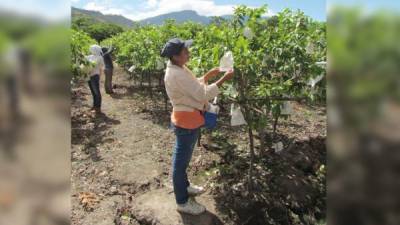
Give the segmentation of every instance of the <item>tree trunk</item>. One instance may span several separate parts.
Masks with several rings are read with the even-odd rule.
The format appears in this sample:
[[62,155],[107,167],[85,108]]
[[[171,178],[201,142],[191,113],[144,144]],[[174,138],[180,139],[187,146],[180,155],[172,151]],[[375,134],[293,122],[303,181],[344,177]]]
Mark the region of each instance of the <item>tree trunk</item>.
[[138,81],[139,83],[137,76],[136,75],[132,75],[134,83],[134,86],[137,87],[138,85]]
[[253,188],[253,181],[252,179],[253,173],[254,155],[255,157],[254,150],[254,139],[252,127],[252,120],[251,113],[248,107],[248,102],[244,99],[246,99],[245,93],[244,93],[246,86],[246,80],[242,73],[241,73],[237,76],[239,87],[239,95],[240,99],[245,100],[241,106],[244,110],[244,117],[248,125],[249,144],[250,152],[250,164],[248,174],[248,184],[247,189],[249,193],[251,193]]
[[159,74],[159,87],[161,87],[162,89],[163,85],[163,78],[162,74],[163,73]]
[[153,95],[152,84],[151,80],[152,81],[151,79],[150,72],[147,72],[146,75],[147,75],[148,83],[148,88],[151,99],[153,99]]
[[168,97],[165,91],[163,91],[164,100],[165,106],[165,111],[168,111]]
[[202,134],[200,129],[198,138],[197,142],[197,146],[200,147],[201,147],[201,138]]
[[273,139],[274,139],[276,135],[276,130],[278,122],[279,116],[276,116],[274,120],[273,129],[273,137],[272,135]]
[[143,88],[144,74],[146,72],[142,72],[141,74],[140,87]]
[[258,129],[258,130],[260,142],[260,148],[259,155],[264,155],[266,147],[266,139],[265,141],[266,135],[266,131],[264,126],[263,126]]
[[253,132],[251,126],[249,126],[248,131],[249,138],[250,154],[250,165],[248,175],[248,189],[249,193],[251,193],[253,189],[253,182],[252,178],[253,174],[253,167],[255,155],[254,150],[254,141]]
[[253,174],[253,167],[255,155],[254,144],[254,139],[253,130],[251,126],[252,125],[251,123],[252,119],[250,110],[249,110],[247,105],[243,105],[244,111],[244,117],[248,124],[248,134],[249,138],[250,158],[250,164],[248,172],[248,182],[247,189],[249,193],[251,193],[253,189],[253,178],[252,180]]

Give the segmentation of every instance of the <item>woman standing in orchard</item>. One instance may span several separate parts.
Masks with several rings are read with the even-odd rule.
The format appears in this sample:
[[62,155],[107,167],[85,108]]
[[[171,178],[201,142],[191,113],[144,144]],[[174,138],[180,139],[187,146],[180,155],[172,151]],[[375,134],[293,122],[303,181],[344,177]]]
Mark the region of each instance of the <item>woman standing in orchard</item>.
[[172,165],[173,185],[178,211],[194,215],[199,215],[205,211],[205,207],[189,197],[199,195],[204,192],[204,188],[191,185],[188,180],[186,170],[191,159],[193,150],[201,128],[204,124],[204,118],[202,112],[208,104],[208,101],[219,95],[219,87],[226,81],[233,77],[233,70],[227,72],[218,80],[214,83],[208,85],[208,80],[217,76],[220,72],[219,68],[215,68],[211,70],[203,76],[198,78],[185,66],[189,60],[190,54],[188,49],[193,41],[191,40],[184,41],[175,37],[167,42],[161,52],[161,56],[169,58],[164,79],[167,93],[173,107],[171,118],[172,125],[176,138],[175,148],[173,154]]

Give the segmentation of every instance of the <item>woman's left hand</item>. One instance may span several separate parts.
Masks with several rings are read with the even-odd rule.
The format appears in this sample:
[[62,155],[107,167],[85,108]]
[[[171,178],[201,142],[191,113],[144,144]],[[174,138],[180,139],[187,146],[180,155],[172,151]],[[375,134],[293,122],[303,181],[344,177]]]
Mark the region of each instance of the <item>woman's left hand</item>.
[[217,68],[214,68],[209,71],[203,76],[205,84],[206,83],[207,83],[209,79],[210,79],[216,76],[221,72],[219,68],[220,67],[215,67]]
[[219,74],[220,72],[220,71],[219,67],[216,67],[212,69],[208,72],[213,75],[210,76],[215,76]]

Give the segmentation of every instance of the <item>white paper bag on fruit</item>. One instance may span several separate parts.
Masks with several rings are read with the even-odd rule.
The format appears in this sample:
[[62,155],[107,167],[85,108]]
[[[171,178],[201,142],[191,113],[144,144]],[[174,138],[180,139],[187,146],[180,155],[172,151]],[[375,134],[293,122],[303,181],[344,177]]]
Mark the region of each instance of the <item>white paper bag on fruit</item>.
[[311,42],[307,44],[306,49],[306,53],[309,54],[313,54],[314,52],[315,47],[313,43],[312,44]]
[[275,151],[275,153],[280,153],[283,149],[283,143],[281,142],[277,142],[279,143],[274,143],[272,147]]
[[233,69],[234,63],[233,55],[231,51],[229,51],[224,54],[224,55],[220,60],[220,71],[225,72],[230,70]]
[[207,110],[207,111],[218,115],[220,110],[220,108],[217,104],[217,97],[215,97],[212,103],[208,103]]
[[217,105],[213,103],[208,103],[208,105],[206,109],[208,110],[206,111],[214,114],[217,114],[218,116],[220,109],[221,108]]
[[243,114],[242,114],[240,106],[233,104],[231,104],[231,113],[230,111],[231,117],[231,126],[237,126],[247,124],[247,123],[244,118]]
[[134,66],[136,65],[133,65],[127,70],[132,73],[136,67]]
[[317,83],[318,83],[323,79],[324,75],[322,74],[313,79],[310,79],[308,83],[313,89]]
[[156,62],[156,68],[157,70],[161,70],[164,69],[165,66],[163,61],[160,59],[159,58]]
[[252,39],[254,37],[254,33],[252,31],[250,27],[245,27],[243,31],[244,36],[248,39]]
[[267,65],[268,67],[267,61],[269,58],[269,56],[265,54],[263,57],[262,62],[262,66],[266,67]]
[[281,114],[284,115],[291,115],[293,110],[292,111],[292,106],[291,102],[287,101],[285,101],[281,107]]

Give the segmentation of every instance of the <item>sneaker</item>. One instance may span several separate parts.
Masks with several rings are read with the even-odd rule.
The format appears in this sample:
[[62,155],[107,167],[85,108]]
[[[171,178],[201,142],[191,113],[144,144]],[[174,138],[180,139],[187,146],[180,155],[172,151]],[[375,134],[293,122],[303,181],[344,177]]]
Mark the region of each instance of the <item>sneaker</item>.
[[192,186],[187,187],[188,194],[191,196],[197,196],[203,194],[205,191],[203,187],[197,186],[192,185]]
[[99,107],[92,107],[90,112],[93,113],[101,113],[101,108]]
[[184,204],[178,204],[177,209],[178,212],[194,215],[199,215],[205,212],[206,208],[202,205],[198,203],[193,199],[189,198],[189,200]]

